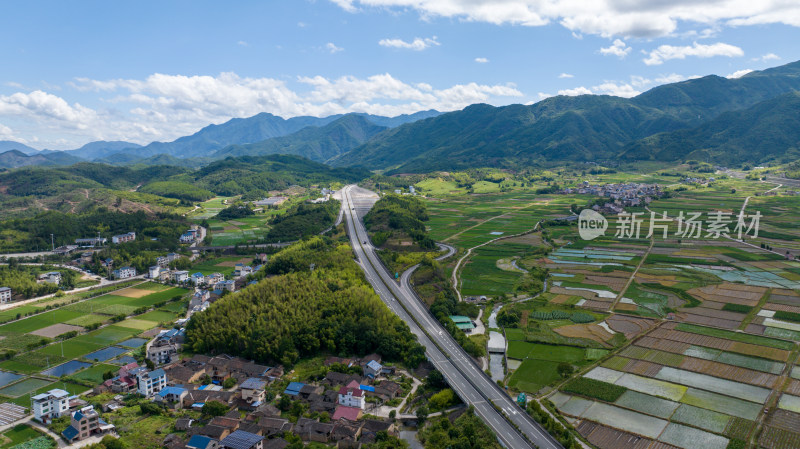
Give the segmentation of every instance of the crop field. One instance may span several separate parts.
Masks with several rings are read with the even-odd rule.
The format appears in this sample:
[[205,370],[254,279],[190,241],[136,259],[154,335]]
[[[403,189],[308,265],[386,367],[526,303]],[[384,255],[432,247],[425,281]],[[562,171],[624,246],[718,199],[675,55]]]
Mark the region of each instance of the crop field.
[[509,387],[522,391],[535,392],[561,378],[557,370],[558,362],[529,359],[525,359],[522,363],[514,372],[508,382]]
[[462,295],[473,295],[478,296],[483,295],[492,296],[515,293],[515,285],[522,279],[523,272],[504,270],[498,267],[498,260],[507,259],[517,256],[524,255],[526,251],[531,249],[530,245],[524,245],[498,242],[476,249],[473,254],[466,262],[460,272]]
[[[128,314],[142,307],[148,307],[187,293],[186,289],[173,288],[144,282],[135,289],[127,289],[93,298],[0,326],[0,349],[17,351],[16,355],[0,363],[3,384],[0,393],[0,401],[10,401],[29,407],[28,397],[17,396],[18,391],[26,390],[23,395],[30,391],[44,388],[58,378],[69,376],[77,380],[101,383],[103,373],[117,369],[112,365],[103,362],[122,355],[144,343],[148,340],[134,338],[144,330],[153,329],[160,323],[173,321],[184,309],[186,300],[165,304],[166,310],[155,310],[85,333],[82,327],[109,321],[111,315]],[[62,341],[58,341],[42,346],[44,337],[51,338],[68,331],[78,331],[79,335]],[[84,386],[61,382],[71,390],[81,392],[88,389]],[[132,342],[136,343],[123,347],[109,346],[119,343]]]
[[[215,273],[220,273],[227,276],[233,275],[235,264],[242,261],[243,257],[238,256],[232,257],[221,257],[203,261],[197,264],[193,265],[190,271],[192,273],[199,272],[208,275]],[[252,261],[252,257],[246,260],[248,264]]]
[[195,213],[190,215],[190,219],[199,220],[209,219],[217,215],[220,211],[228,206],[225,202],[232,202],[236,197],[216,197],[207,201],[200,203],[202,208]]

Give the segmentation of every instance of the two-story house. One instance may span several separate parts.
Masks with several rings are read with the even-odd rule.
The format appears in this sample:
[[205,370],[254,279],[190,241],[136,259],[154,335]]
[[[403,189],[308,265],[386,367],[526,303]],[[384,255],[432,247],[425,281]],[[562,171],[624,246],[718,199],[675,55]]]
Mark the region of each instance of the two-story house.
[[135,240],[136,236],[135,232],[129,232],[124,234],[112,236],[112,243],[117,244],[129,242],[131,242]]
[[354,381],[349,384],[338,391],[338,404],[349,407],[356,407],[361,409],[365,409],[365,399],[364,392],[360,389],[360,385]]
[[160,334],[147,344],[146,351],[146,357],[151,360],[154,364],[159,365],[169,363],[175,359],[182,345],[184,338],[184,333],[183,329],[172,329]]
[[266,394],[265,388],[268,382],[258,378],[249,378],[240,384],[241,396],[243,400],[252,405],[263,402],[265,400]]

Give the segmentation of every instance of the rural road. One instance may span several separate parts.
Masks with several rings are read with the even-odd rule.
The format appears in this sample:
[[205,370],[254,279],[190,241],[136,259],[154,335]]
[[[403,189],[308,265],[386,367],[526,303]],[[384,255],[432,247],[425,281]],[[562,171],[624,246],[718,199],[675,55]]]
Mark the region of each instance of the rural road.
[[527,449],[535,446],[544,449],[556,449],[562,446],[539,426],[494,382],[484,373],[432,315],[416,296],[408,282],[413,268],[404,272],[399,285],[383,266],[370,242],[367,232],[359,217],[369,210],[377,199],[377,194],[354,186],[346,186],[342,192],[342,205],[345,215],[348,234],[359,264],[364,271],[367,279],[381,298],[393,312],[403,319],[425,348],[427,357],[444,376],[451,387],[466,404],[474,406],[476,414],[493,430],[506,447],[513,449]]

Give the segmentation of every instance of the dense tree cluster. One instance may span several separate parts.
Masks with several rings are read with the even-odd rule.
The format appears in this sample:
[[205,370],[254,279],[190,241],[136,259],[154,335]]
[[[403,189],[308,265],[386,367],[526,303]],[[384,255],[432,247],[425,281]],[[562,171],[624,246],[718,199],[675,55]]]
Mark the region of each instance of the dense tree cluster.
[[471,406],[464,414],[451,423],[447,416],[438,417],[418,433],[418,437],[426,449],[500,449],[501,447],[495,435],[490,428],[475,415]]
[[41,250],[51,248],[51,233],[56,246],[74,244],[74,239],[92,237],[99,235],[109,238],[113,235],[133,231],[137,233],[137,240],[129,245],[134,245],[141,249],[173,249],[177,247],[178,238],[188,224],[184,219],[178,216],[166,214],[149,215],[143,211],[128,213],[111,211],[105,208],[98,208],[89,212],[78,214],[69,214],[53,211],[42,212],[32,217],[11,219],[0,222],[0,252],[16,252],[29,251],[37,248]]
[[424,348],[418,344],[406,325],[387,308],[365,281],[361,272],[353,261],[350,246],[322,237],[314,237],[283,250],[271,259],[266,271],[279,275],[266,278],[242,291],[222,298],[205,311],[194,315],[187,327],[186,346],[191,352],[233,354],[263,362],[279,362],[290,366],[300,358],[321,353],[354,354],[378,353],[388,360],[401,361],[414,367],[424,360]]
[[29,266],[16,264],[12,258],[10,266],[0,267],[0,286],[11,288],[14,295],[29,298],[54,293],[59,289],[58,285],[51,283],[37,283],[36,280],[39,273],[47,271],[58,271],[62,273],[62,285],[68,288],[73,286],[78,276],[77,272],[66,269],[57,269],[54,267],[47,267],[41,268],[37,266]]
[[302,203],[294,207],[282,215],[276,216],[270,223],[272,227],[267,237],[267,241],[289,241],[298,239],[320,233],[334,224],[340,209],[340,202],[336,200],[332,200],[318,204]]
[[222,210],[217,214],[217,218],[221,220],[229,220],[233,219],[242,218],[254,215],[254,211],[249,207],[245,205],[241,204],[234,204]]
[[140,192],[153,194],[165,197],[193,201],[204,201],[214,197],[214,193],[207,190],[185,182],[171,181],[157,181],[148,184],[139,189]]
[[424,249],[433,249],[437,247],[433,239],[427,236],[424,222],[429,219],[425,205],[421,200],[415,197],[391,194],[385,196],[378,201],[364,218],[364,222],[372,237],[373,243],[377,246],[381,246],[391,237],[401,238],[405,236],[411,237],[418,246]]

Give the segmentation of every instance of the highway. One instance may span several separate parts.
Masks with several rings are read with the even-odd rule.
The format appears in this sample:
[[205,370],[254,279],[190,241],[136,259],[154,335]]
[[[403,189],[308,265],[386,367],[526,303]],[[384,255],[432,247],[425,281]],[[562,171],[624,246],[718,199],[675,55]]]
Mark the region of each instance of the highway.
[[523,449],[535,447],[546,449],[562,448],[560,444],[537,424],[495,383],[483,372],[432,315],[416,296],[408,282],[413,269],[404,272],[398,283],[381,264],[360,217],[367,212],[378,198],[374,192],[350,185],[342,189],[342,207],[345,216],[347,229],[358,262],[364,271],[367,279],[381,298],[394,313],[404,320],[426,350],[427,357],[444,376],[448,383],[465,403],[474,406],[476,413],[496,434],[506,447],[513,449]]

